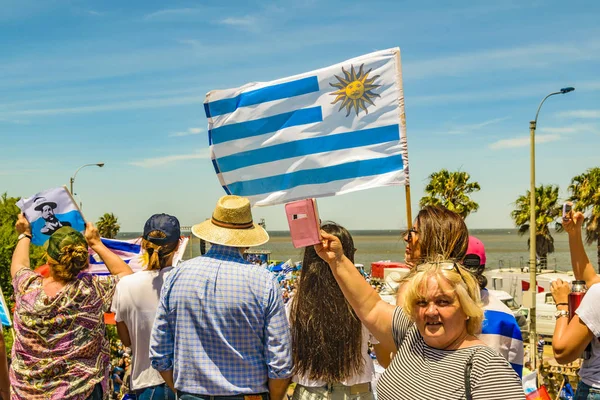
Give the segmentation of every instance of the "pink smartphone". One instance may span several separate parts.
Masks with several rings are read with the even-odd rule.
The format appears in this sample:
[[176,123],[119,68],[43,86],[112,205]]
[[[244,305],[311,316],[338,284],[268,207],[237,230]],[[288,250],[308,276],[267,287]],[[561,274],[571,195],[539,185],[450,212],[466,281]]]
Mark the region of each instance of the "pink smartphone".
[[306,199],[287,203],[285,209],[291,236],[293,247],[300,248],[316,244],[321,242],[320,227],[320,220],[318,214],[316,199]]

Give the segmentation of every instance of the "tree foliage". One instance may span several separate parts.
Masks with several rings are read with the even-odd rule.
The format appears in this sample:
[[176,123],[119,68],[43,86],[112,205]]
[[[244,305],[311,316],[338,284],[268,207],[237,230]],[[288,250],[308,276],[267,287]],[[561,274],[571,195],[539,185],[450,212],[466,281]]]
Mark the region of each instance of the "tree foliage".
[[[0,286],[10,308],[13,303],[11,299],[13,294],[12,281],[10,275],[10,267],[12,258],[12,254],[15,248],[18,236],[15,230],[15,224],[20,211],[16,204],[19,198],[9,197],[6,192],[0,196]],[[30,251],[31,266],[34,268],[43,264],[45,261],[44,257],[45,251],[40,247],[32,245]]]
[[419,204],[422,207],[429,205],[441,205],[461,215],[464,220],[470,213],[478,211],[479,204],[470,199],[470,195],[475,192],[480,190],[480,185],[476,182],[469,182],[470,176],[468,173],[460,171],[453,172],[444,169],[433,173],[429,177],[429,182],[425,188],[426,196],[422,197]]
[[118,218],[112,213],[106,213],[98,220],[97,224],[96,224],[101,237],[107,238],[111,239],[116,237],[120,229],[120,225],[118,222]]
[[571,193],[570,200],[575,202],[575,209],[584,212],[586,216],[584,223],[587,244],[597,243],[598,268],[600,268],[600,167],[589,168],[584,174],[573,177],[570,185],[568,189]]
[[[547,256],[555,251],[554,240],[551,234],[549,225],[556,222],[557,218],[561,215],[561,208],[558,195],[559,187],[552,185],[542,185],[536,188],[535,193],[536,209],[535,207],[536,221],[536,253],[540,259],[543,266],[547,265]],[[519,196],[515,203],[516,208],[511,213],[512,218],[518,228],[518,232],[521,236],[528,232],[530,228],[530,193],[528,190],[525,195]],[[557,229],[560,229],[560,224],[557,224]],[[530,244],[528,239],[527,246]]]

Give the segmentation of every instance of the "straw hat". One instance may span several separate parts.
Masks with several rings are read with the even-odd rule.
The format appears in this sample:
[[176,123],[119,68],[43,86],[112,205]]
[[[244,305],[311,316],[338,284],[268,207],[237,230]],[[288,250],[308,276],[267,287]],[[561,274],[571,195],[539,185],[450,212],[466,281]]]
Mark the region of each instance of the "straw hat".
[[269,234],[260,226],[253,222],[249,199],[233,195],[226,195],[219,199],[212,215],[212,218],[192,227],[192,233],[197,237],[213,244],[235,247],[248,247],[259,246],[269,241]]

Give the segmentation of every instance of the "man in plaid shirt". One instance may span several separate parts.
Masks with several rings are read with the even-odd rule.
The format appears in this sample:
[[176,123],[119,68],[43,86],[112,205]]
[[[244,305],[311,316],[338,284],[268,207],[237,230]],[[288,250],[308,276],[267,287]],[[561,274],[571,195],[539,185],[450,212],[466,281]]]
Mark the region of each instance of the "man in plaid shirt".
[[150,358],[153,368],[159,371],[169,386],[178,393],[178,398],[183,400],[228,398],[252,400],[263,399],[281,400],[285,395],[292,369],[290,333],[282,297],[276,280],[266,269],[246,262],[241,255],[246,248],[265,244],[269,238],[265,230],[253,222],[249,200],[236,196],[224,196],[218,202],[211,219],[192,227],[192,234],[212,244],[206,255],[186,261],[170,272],[163,285],[150,345]]

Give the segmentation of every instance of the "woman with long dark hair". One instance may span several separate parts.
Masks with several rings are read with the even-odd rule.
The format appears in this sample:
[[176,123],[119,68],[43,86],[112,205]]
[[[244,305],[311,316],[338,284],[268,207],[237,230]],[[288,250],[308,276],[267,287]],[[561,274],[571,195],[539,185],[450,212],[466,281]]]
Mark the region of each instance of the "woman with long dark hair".
[[[327,263],[318,256],[313,246],[305,247],[301,273],[296,294],[291,302],[290,313],[290,321],[292,336],[292,355],[294,363],[294,374],[293,382],[298,382],[292,399],[344,398],[349,399],[373,399],[370,384],[374,374],[373,363],[368,353],[368,342],[373,339],[346,300]],[[322,230],[336,236],[341,242],[345,256],[353,263],[355,250],[352,237],[346,229],[334,223],[330,222],[322,225]]]

